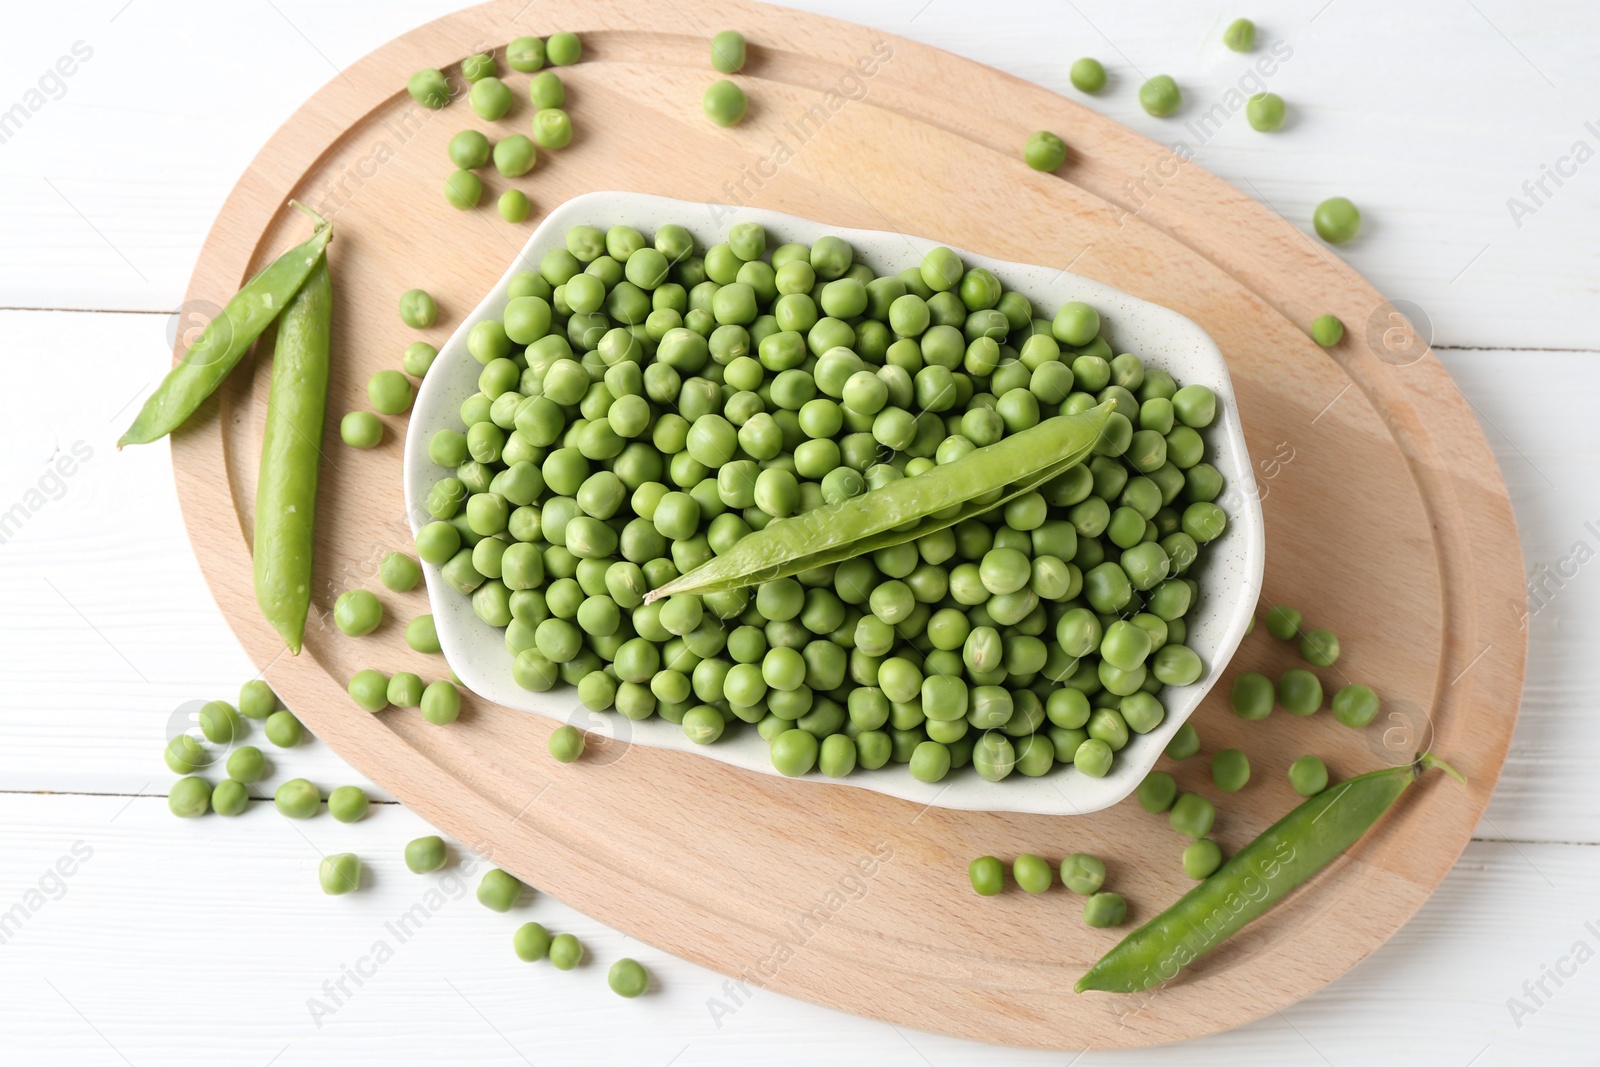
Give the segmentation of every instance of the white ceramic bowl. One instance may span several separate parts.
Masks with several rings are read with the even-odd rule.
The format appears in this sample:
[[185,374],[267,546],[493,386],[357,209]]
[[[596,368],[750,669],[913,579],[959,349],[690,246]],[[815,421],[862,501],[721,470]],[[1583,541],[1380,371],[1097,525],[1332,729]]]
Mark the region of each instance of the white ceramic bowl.
[[[1168,742],[1217,679],[1242,638],[1260,587],[1265,553],[1262,514],[1227,369],[1219,349],[1199,326],[1177,313],[1058,268],[998,261],[956,249],[967,266],[984,266],[1043,310],[1073,299],[1095,306],[1116,352],[1131,351],[1186,384],[1208,384],[1219,397],[1219,418],[1207,434],[1211,462],[1225,475],[1230,523],[1223,536],[1206,547],[1198,568],[1203,594],[1188,616],[1188,642],[1207,665],[1201,681],[1162,692],[1168,715],[1156,731],[1131,739],[1108,776],[1096,780],[1071,768],[1057,768],[1042,778],[1015,776],[992,784],[965,770],[936,785],[918,782],[899,764],[834,781],[813,772],[794,788],[865,788],[919,803],[962,809],[1082,815],[1111,805],[1128,795],[1149,771]],[[467,333],[477,322],[502,316],[509,279],[519,270],[534,269],[547,250],[564,246],[564,233],[575,224],[628,224],[648,234],[669,221],[687,227],[704,248],[718,241],[737,222],[756,221],[768,229],[770,245],[793,241],[809,244],[827,233],[844,238],[879,275],[910,267],[939,242],[911,235],[834,227],[772,211],[718,206],[625,192],[595,192],[576,197],[548,213],[504,277],[448,340],[419,388],[405,446],[405,496],[414,532],[428,518],[424,504],[430,487],[444,473],[427,458],[427,442],[439,428],[459,428],[459,404],[476,390],[480,367],[466,349]],[[472,692],[502,705],[588,726],[609,720],[610,731],[637,743],[690,752],[763,774],[773,774],[765,741],[749,728],[709,746],[693,745],[676,725],[657,718],[632,723],[615,714],[583,710],[570,686],[543,694],[524,691],[512,681],[512,657],[503,644],[503,632],[478,620],[468,601],[443,583],[438,567],[423,567],[442,650],[456,673]]]

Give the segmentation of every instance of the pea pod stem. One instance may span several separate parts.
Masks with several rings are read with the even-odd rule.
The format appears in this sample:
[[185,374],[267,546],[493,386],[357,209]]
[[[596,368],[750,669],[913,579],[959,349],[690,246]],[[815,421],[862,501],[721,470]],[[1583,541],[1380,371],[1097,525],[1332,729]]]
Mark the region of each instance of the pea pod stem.
[[1336,784],[1305,801],[1245,847],[1171,907],[1123,939],[1075,984],[1075,991],[1137,992],[1174,978],[1182,968],[1215,948],[1321,869],[1367,832],[1423,770],[1437,767],[1464,784],[1464,776],[1432,753],[1421,753],[1411,764],[1370,772]]
[[293,654],[301,650],[310,598],[315,509],[326,401],[330,372],[331,284],[325,255],[319,255],[315,266],[282,315],[277,331],[258,479],[253,546],[254,585],[258,604]]
[[285,253],[245,284],[227,303],[148,398],[132,424],[117,442],[118,450],[125,445],[151,443],[179,428],[219,386],[266,327],[281,314],[317,265],[332,237],[331,224],[306,206],[291,202],[316,222],[314,236]]
[[913,540],[988,511],[1039,486],[1085,459],[1096,444],[1115,405],[1114,399],[1080,414],[1056,416],[917,476],[892,482],[863,494],[789,518],[776,520],[741,539],[727,552],[645,595],[646,604],[680,593],[707,594],[767,582]]

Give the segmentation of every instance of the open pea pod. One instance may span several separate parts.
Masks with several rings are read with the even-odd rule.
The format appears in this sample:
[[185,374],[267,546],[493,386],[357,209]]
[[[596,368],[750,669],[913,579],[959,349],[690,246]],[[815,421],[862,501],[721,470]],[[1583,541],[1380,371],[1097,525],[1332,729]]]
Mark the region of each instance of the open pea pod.
[[217,388],[268,325],[280,316],[321,260],[333,233],[330,225],[318,215],[296,204],[312,218],[317,228],[311,238],[280,256],[253,278],[231,298],[145,402],[133,423],[117,442],[117,448],[156,441],[180,427]]
[[645,595],[646,603],[681,593],[704,595],[764,583],[910,541],[986,512],[1045,483],[1089,456],[1116,404],[1110,400],[1085,412],[1054,417],[915,477],[902,479],[852,498],[772,523],[740,539],[729,551]]

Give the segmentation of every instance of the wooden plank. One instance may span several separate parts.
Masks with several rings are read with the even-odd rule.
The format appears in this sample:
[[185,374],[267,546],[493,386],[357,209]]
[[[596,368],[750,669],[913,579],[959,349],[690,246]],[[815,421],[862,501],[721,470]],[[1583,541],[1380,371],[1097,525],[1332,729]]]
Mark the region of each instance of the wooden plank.
[[[749,74],[760,107],[731,135],[692,121],[704,41],[680,27],[681,11],[596,4],[540,9],[537,18],[585,32],[590,60],[566,73],[588,122],[577,145],[543,163],[537,194],[555,199],[602,185],[710,201],[725,196],[756,148],[783,139],[825,90],[869,54],[878,57],[867,99],[842,106],[754,195],[760,204],[828,221],[928,233],[1005,259],[1043,256],[1184,312],[1208,328],[1230,357],[1253,447],[1262,456],[1286,442],[1296,457],[1270,485],[1267,597],[1317,605],[1317,619],[1350,636],[1337,675],[1373,679],[1394,708],[1410,706],[1473,779],[1465,792],[1424,785],[1355,853],[1139,1013],[1131,1025],[1112,998],[1067,998],[1063,957],[1085,965],[1110,943],[1067,917],[1052,926],[1047,946],[1020,933],[1023,901],[996,901],[987,924],[949,906],[961,858],[979,851],[1063,853],[1085,845],[1129,860],[1117,883],[1139,900],[1169,900],[1180,889],[1167,834],[1141,813],[1120,809],[1090,822],[913,810],[853,791],[794,787],[636,746],[607,767],[557,769],[538,754],[547,726],[478,703],[457,727],[437,731],[406,715],[366,716],[343,702],[342,682],[360,666],[411,663],[393,628],[359,644],[316,633],[301,660],[287,663],[253,607],[245,562],[254,455],[264,390],[261,373],[236,375],[202,419],[173,441],[181,495],[203,569],[247,649],[323,738],[429,818],[474,840],[492,840],[511,869],[539,873],[562,898],[676,952],[736,974],[857,865],[874,888],[768,980],[773,987],[902,1023],[1014,1043],[1053,1047],[1149,1044],[1214,1031],[1275,1010],[1336,977],[1392,933],[1423,900],[1467,841],[1505,756],[1522,669],[1521,635],[1498,610],[1522,585],[1508,501],[1481,434],[1434,359],[1400,365],[1367,329],[1330,354],[1311,346],[1303,324],[1326,308],[1358,324],[1382,301],[1361,279],[1248,198],[1196,168],[1132,214],[1123,185],[1159,148],[1050,94],[938,52],[776,8],[734,12],[757,44],[775,42]],[[450,61],[518,7],[508,1],[434,23],[350,67],[273,139],[226,205],[202,257],[192,297],[215,299],[290,238],[279,204],[288,192],[338,209],[339,349],[330,417],[358,403],[360,384],[404,342],[391,310],[395,294],[416,281],[418,249],[434,248],[426,283],[449,307],[470,307],[518,243],[485,217],[468,226],[433,193],[449,120],[399,125],[409,102],[394,90],[411,68]],[[329,464],[318,602],[324,610],[373,554],[401,536],[393,444]],[[1402,753],[1372,750],[1364,738],[1305,720],[1270,724],[1284,753],[1317,748],[1344,774]],[[1065,114],[1083,154],[1058,178],[1028,172],[1013,151],[1027,131]],[[1263,785],[1233,805],[1219,836],[1236,848],[1292,802],[1276,767],[1263,767]],[[1225,680],[1198,721],[1210,752],[1238,738],[1243,725],[1224,712]],[[627,150],[666,135],[697,164],[685,167]],[[1283,658],[1262,634],[1234,669]],[[972,210],[969,189],[1008,189],[1004,202]],[[1183,785],[1202,789],[1203,768],[1187,767]],[[421,608],[415,593],[394,603],[403,614]],[[731,824],[715,811],[735,805],[746,817]],[[906,168],[914,158],[940,159],[942,168]],[[360,167],[393,139],[381,167]]]
[[[1303,225],[1313,204],[1329,194],[1352,195],[1368,212],[1368,238],[1339,251],[1382,291],[1426,308],[1442,342],[1514,347],[1598,347],[1585,279],[1594,275],[1593,252],[1565,235],[1595,231],[1600,211],[1588,166],[1558,188],[1547,179],[1534,214],[1514,221],[1506,202],[1553,165],[1581,138],[1600,146],[1583,124],[1597,117],[1582,106],[1600,27],[1593,6],[1570,0],[1527,13],[1506,2],[1421,6],[1394,13],[1370,5],[1264,0],[1251,8],[1263,41],[1282,38],[1295,52],[1268,80],[1297,115],[1287,130],[1268,136],[1251,131],[1238,113],[1205,138],[1185,130],[1246,72],[1250,60],[1225,51],[1218,41],[1224,18],[1211,9],[1069,8],[1043,0],[1010,0],[979,28],[965,4],[906,0],[864,8],[844,0],[802,0],[792,5],[842,19],[868,19],[886,31],[962,54],[1081,102],[1164,143],[1180,137],[1195,147],[1197,162]],[[3,147],[0,195],[13,210],[0,234],[0,288],[6,305],[169,310],[179,304],[197,247],[230,186],[273,127],[332,75],[396,34],[460,6],[447,0],[371,5],[280,1],[224,15],[196,0],[158,5],[34,5],[18,11],[7,105],[78,39],[96,55]],[[1190,104],[1175,120],[1151,119],[1135,103],[1139,72],[1167,71],[1182,83]],[[1112,69],[1112,88],[1097,98],[1079,95],[1066,83],[1067,63],[1078,54],[1096,54]],[[273,54],[273,78],[242,78],[233,63],[236,41],[249,41]],[[206,145],[175,168],[164,146],[198,139]],[[1374,36],[1371,20],[1380,16],[1393,32]],[[130,99],[128,84],[148,88]]]
[[[721,975],[628,939],[539,892],[509,914],[492,914],[471,900],[472,877],[412,876],[399,860],[404,841],[428,828],[408,810],[387,805],[351,827],[326,816],[293,825],[259,804],[237,820],[174,821],[158,798],[124,805],[120,798],[0,796],[0,827],[9,851],[0,880],[0,914],[12,908],[79,841],[93,853],[6,933],[0,983],[12,1062],[157,1063],[178,1067],[226,1062],[290,1064],[471,1062],[510,1067],[545,1061],[553,1049],[569,1062],[743,1067],[751,1062],[859,1062],[865,1051],[886,1067],[1061,1067],[1062,1054],[994,1047],[851,1016],[759,989],[735,1006]],[[1140,1053],[1140,1063],[1202,1067],[1314,1067],[1398,1055],[1419,1067],[1459,1067],[1481,1053],[1480,1063],[1583,1062],[1600,974],[1586,963],[1517,1025],[1506,1004],[1561,961],[1579,939],[1600,948],[1592,887],[1600,876],[1600,848],[1474,843],[1434,896],[1392,942],[1343,978],[1299,1003],[1229,1033]],[[590,952],[585,966],[566,974],[515,959],[509,942],[516,925],[530,920],[577,933]],[[328,899],[315,886],[316,849],[356,851],[370,867],[372,879],[358,894]],[[622,954],[639,958],[658,980],[650,996],[625,1003],[605,989],[604,969]],[[359,965],[370,974],[336,1003],[321,987]],[[387,926],[420,903],[428,916],[403,943]],[[1045,914],[1071,908],[1059,889],[1031,904],[1036,932]],[[1126,1054],[1087,1052],[1079,1067],[1114,1067]],[[334,1009],[317,1025],[306,1002],[314,997]],[[367,958],[380,940],[394,952],[380,967]]]

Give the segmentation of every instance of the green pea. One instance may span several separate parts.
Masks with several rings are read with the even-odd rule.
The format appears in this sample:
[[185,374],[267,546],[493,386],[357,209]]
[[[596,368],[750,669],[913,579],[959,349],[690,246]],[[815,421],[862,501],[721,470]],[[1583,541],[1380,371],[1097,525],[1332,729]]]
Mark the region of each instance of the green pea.
[[351,784],[334,788],[328,798],[329,813],[338,821],[346,823],[356,822],[365,817],[370,805],[369,797],[358,787]]
[[265,757],[259,749],[253,746],[241,746],[230,753],[227,760],[226,769],[229,778],[237,781],[242,784],[252,784],[262,779],[267,773]]
[[194,818],[205,814],[210,808],[212,796],[212,786],[202,778],[190,776],[178,779],[169,791],[169,811],[180,818]]
[[514,98],[510,88],[498,77],[490,75],[481,78],[472,84],[469,94],[469,105],[477,116],[487,121],[494,121],[504,117],[511,108]]
[[286,709],[281,709],[270,714],[264,724],[264,732],[268,740],[277,747],[288,748],[300,744],[304,736],[304,727],[292,713]]
[[1106,869],[1104,862],[1093,855],[1082,853],[1074,853],[1063,859],[1060,866],[1060,875],[1062,884],[1073,893],[1084,896],[1091,896],[1098,893],[1105,881]]
[[372,412],[354,411],[346,414],[341,421],[340,428],[341,439],[350,447],[366,449],[375,447],[382,441],[384,430],[383,424]]
[[1341,320],[1331,314],[1322,314],[1312,321],[1310,335],[1316,344],[1329,349],[1339,344],[1343,337],[1345,329]]
[[475,54],[467,57],[461,62],[461,71],[464,78],[470,83],[475,83],[483,78],[494,74],[496,69],[493,54]]
[[1275,605],[1266,615],[1265,624],[1269,634],[1281,640],[1292,640],[1298,636],[1303,618],[1301,612],[1291,607],[1283,605]]
[[248,805],[249,795],[245,783],[229,778],[218,783],[212,793],[211,800],[212,809],[219,815],[227,817],[235,816],[242,813]]
[[774,768],[786,776],[797,777],[808,773],[815,765],[819,752],[819,743],[813,735],[801,729],[791,729],[778,734],[771,743],[770,755]]
[[461,705],[461,696],[456,686],[448,681],[439,680],[429,684],[423,691],[420,702],[421,716],[430,723],[437,725],[444,725],[455,721],[459,716]]
[[1172,807],[1177,795],[1177,784],[1172,775],[1162,771],[1152,771],[1140,784],[1137,791],[1138,802],[1143,809],[1152,813],[1166,812]]
[[910,774],[919,781],[930,783],[940,781],[948,774],[951,764],[950,750],[944,745],[934,740],[928,740],[917,745],[909,762]]
[[359,857],[352,853],[339,853],[325,856],[320,861],[318,871],[319,883],[324,893],[331,895],[340,895],[349,893],[358,889],[362,880],[363,868]]
[[577,34],[569,32],[558,32],[550,36],[546,42],[546,54],[550,63],[559,66],[573,65],[582,58],[582,44]]
[[1273,709],[1276,693],[1271,679],[1259,673],[1248,672],[1235,677],[1230,696],[1231,707],[1236,715],[1243,719],[1255,721],[1268,717]]
[[198,712],[198,722],[202,735],[213,744],[228,745],[243,736],[245,728],[235,708],[225,701],[209,701]]
[[570,144],[573,137],[573,127],[567,112],[558,107],[546,107],[537,111],[531,121],[532,137],[538,147],[551,150],[563,148]]
[[552,966],[564,971],[573,969],[581,963],[584,955],[583,947],[576,937],[569,933],[562,933],[555,936],[551,942],[548,955]]
[[982,856],[969,863],[969,877],[974,891],[980,896],[993,896],[999,894],[1004,887],[1005,873],[1004,864],[994,856]]
[[1227,48],[1235,52],[1246,53],[1252,51],[1255,45],[1256,33],[1256,28],[1253,22],[1247,18],[1239,18],[1228,25],[1223,34],[1223,42]]
[[518,903],[525,885],[509,872],[499,868],[494,868],[484,874],[476,891],[477,900],[485,907],[498,912],[508,912]]
[[1297,759],[1291,764],[1288,773],[1289,783],[1296,793],[1307,797],[1315,795],[1327,788],[1329,780],[1329,774],[1325,764],[1318,756],[1308,754]]
[[407,84],[408,93],[420,104],[427,108],[436,110],[444,107],[452,96],[448,80],[439,70],[430,68],[418,71],[409,77]]
[[413,618],[407,625],[405,631],[405,643],[415,651],[427,653],[439,653],[441,650],[433,617],[430,613]]
[[1349,684],[1339,689],[1332,701],[1333,712],[1338,721],[1348,727],[1357,728],[1364,727],[1373,721],[1377,715],[1380,707],[1379,698],[1373,689],[1363,684]]
[[321,796],[316,786],[304,778],[295,778],[284,782],[276,790],[274,796],[274,805],[280,813],[290,818],[302,819],[314,816],[320,808]]
[[1185,873],[1197,880],[1202,880],[1208,877],[1220,867],[1223,859],[1220,847],[1211,838],[1203,838],[1189,844],[1183,851],[1181,860]]
[[703,98],[703,110],[707,117],[715,124],[722,127],[730,127],[739,123],[745,116],[748,105],[747,99],[742,89],[731,81],[725,79],[714,82],[707,89]]
[[1324,629],[1303,630],[1300,637],[1299,651],[1302,659],[1314,666],[1321,667],[1331,667],[1339,659],[1340,649],[1338,637],[1332,631]]
[[1060,136],[1048,131],[1038,131],[1031,135],[1025,145],[1023,154],[1026,164],[1037,171],[1052,172],[1060,168],[1066,160],[1067,146]]
[[1279,95],[1269,92],[1260,92],[1251,95],[1246,102],[1246,117],[1250,126],[1260,132],[1273,132],[1282,128],[1286,115],[1285,103]]
[[1078,746],[1073,757],[1073,763],[1077,770],[1091,777],[1099,778],[1105,776],[1111,769],[1114,759],[1114,751],[1108,743],[1101,739],[1091,737]]
[[1215,820],[1215,810],[1210,801],[1198,794],[1186,793],[1178,797],[1169,813],[1169,821],[1173,829],[1198,840],[1210,832]]
[[503,220],[513,223],[518,223],[526,220],[532,212],[532,205],[525,193],[517,189],[512,189],[504,192],[497,202],[497,210]]
[[548,931],[541,923],[530,922],[522,925],[513,933],[513,949],[519,959],[526,962],[532,962],[545,958],[548,954],[552,939]]
[[277,698],[266,681],[260,679],[252,679],[241,686],[237,707],[240,714],[249,719],[264,720],[279,708]]
[[544,66],[546,59],[546,51],[544,41],[535,36],[524,36],[513,39],[506,45],[506,63],[514,70],[521,72],[536,72]]
[[1106,69],[1098,60],[1091,57],[1083,57],[1073,62],[1070,68],[1069,77],[1072,85],[1081,92],[1096,94],[1105,88],[1107,81]]
[[1245,753],[1238,749],[1222,749],[1212,756],[1211,768],[1213,781],[1217,788],[1227,793],[1237,793],[1248,782],[1250,775],[1249,761]]
[[1052,884],[1054,871],[1050,863],[1037,855],[1023,854],[1017,857],[1012,866],[1012,876],[1019,886],[1027,892],[1037,894],[1046,892]]
[[1317,234],[1331,244],[1342,244],[1354,239],[1360,232],[1362,220],[1360,211],[1351,201],[1343,197],[1332,197],[1318,204],[1313,215],[1313,224]]
[[1127,913],[1126,901],[1121,895],[1111,892],[1097,892],[1090,896],[1086,902],[1083,915],[1085,924],[1095,928],[1105,928],[1119,925],[1125,921]]
[[[403,323],[409,327],[416,329],[425,329],[434,325],[437,319],[437,306],[432,296],[424,290],[414,288],[403,293],[399,302],[399,313]],[[452,140],[452,156],[456,141]],[[457,162],[457,166],[467,166]],[[485,138],[485,151],[487,147]]]
[[1141,105],[1148,114],[1155,117],[1166,117],[1177,111],[1182,103],[1181,90],[1170,76],[1163,74],[1150,78],[1139,89],[1138,98]]
[[713,68],[722,73],[728,74],[740,72],[746,63],[747,53],[747,44],[743,35],[733,30],[725,30],[713,35],[710,44],[710,57]]
[[1165,750],[1165,755],[1176,760],[1188,759],[1198,753],[1200,744],[1197,732],[1192,724],[1185,722],[1176,732]]
[[434,872],[442,868],[448,860],[447,848],[442,838],[435,835],[430,835],[411,840],[404,848],[404,858],[407,868],[414,873],[422,874]]
[[645,968],[633,959],[624,957],[618,960],[608,970],[608,985],[614,993],[627,998],[635,998],[645,993],[649,989],[650,980]]
[[482,181],[472,171],[463,169],[454,172],[446,177],[444,188],[446,200],[454,207],[461,210],[466,210],[476,207],[481,198],[483,190]]
[[[530,80],[529,87],[530,101],[536,109],[543,110],[563,107],[565,102],[564,85],[556,71],[545,70],[538,73]],[[552,279],[552,284],[560,283]]]
[[1321,683],[1317,676],[1303,669],[1293,668],[1280,675],[1277,686],[1277,700],[1291,713],[1303,716],[1314,714],[1322,706],[1324,694]]
[[353,675],[346,687],[353,701],[364,710],[375,713],[382,710],[388,706],[388,694],[389,677],[371,668],[360,671]]
[[380,625],[383,617],[382,605],[374,595],[367,590],[348,590],[336,599],[334,610],[334,621],[340,631],[349,636],[362,636],[370,633]]

